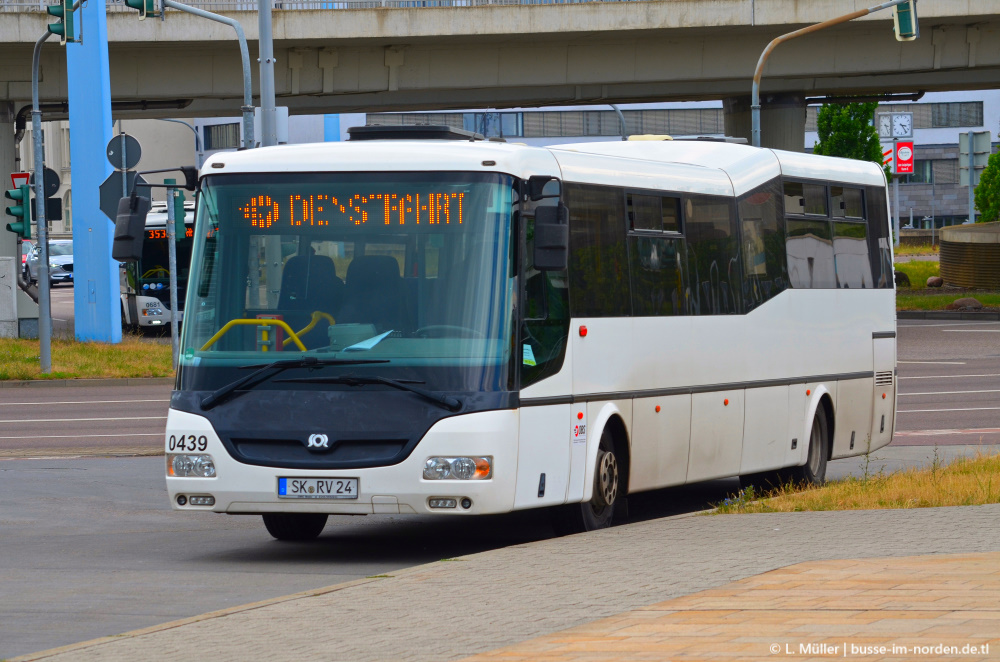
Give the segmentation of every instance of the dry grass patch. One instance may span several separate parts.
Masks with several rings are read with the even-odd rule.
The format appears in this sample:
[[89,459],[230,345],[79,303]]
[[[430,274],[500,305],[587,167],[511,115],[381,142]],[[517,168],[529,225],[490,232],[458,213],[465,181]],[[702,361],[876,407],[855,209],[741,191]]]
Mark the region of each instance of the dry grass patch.
[[128,336],[120,344],[84,343],[67,340],[51,339],[52,372],[46,376],[41,373],[39,358],[39,340],[0,339],[0,380],[76,379],[105,378],[172,377],[171,345],[147,342]]
[[1000,502],[1000,454],[959,459],[943,467],[937,460],[927,469],[911,469],[890,474],[877,474],[864,478],[852,478],[831,482],[822,487],[807,487],[788,485],[763,495],[756,494],[751,487],[717,505],[717,514],[849,510],[892,509],[992,504]]

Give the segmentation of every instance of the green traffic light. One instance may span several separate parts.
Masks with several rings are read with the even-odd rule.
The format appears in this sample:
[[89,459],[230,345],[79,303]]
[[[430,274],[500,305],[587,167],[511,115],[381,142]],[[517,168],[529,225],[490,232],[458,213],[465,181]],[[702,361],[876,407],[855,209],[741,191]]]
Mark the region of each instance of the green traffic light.
[[139,11],[142,18],[156,16],[156,0],[125,0],[125,4],[130,7]]
[[893,9],[895,38],[899,41],[911,41],[919,38],[919,29],[915,3],[913,0],[896,5]]
[[5,191],[5,197],[20,204],[8,206],[5,211],[7,215],[15,217],[19,221],[14,223],[9,223],[6,227],[8,231],[14,232],[24,239],[30,239],[31,235],[30,190],[30,186],[24,184],[15,189]]
[[60,0],[59,4],[46,7],[47,13],[60,19],[58,23],[49,24],[48,28],[51,33],[59,35],[63,44],[76,41],[74,25],[73,0]]

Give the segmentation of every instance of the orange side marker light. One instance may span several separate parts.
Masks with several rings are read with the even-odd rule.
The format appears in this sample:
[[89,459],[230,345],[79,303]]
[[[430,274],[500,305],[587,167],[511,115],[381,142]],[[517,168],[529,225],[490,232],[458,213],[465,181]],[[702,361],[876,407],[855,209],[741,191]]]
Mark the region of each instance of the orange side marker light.
[[658,405],[656,405],[655,408],[655,412],[658,413],[661,411],[661,407]]

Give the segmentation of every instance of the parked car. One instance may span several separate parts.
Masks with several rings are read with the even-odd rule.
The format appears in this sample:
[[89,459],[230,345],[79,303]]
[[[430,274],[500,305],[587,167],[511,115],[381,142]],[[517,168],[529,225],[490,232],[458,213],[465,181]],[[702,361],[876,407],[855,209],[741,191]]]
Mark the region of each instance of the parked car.
[[20,240],[21,250],[21,254],[22,272],[25,278],[28,279],[29,275],[27,263],[29,257],[35,247],[35,243],[30,240]]
[[[49,242],[49,278],[52,285],[62,282],[73,283],[73,242],[69,240],[56,240]],[[33,282],[38,282],[40,272],[39,259],[41,250],[39,246],[35,246],[27,260],[26,265],[29,279]]]

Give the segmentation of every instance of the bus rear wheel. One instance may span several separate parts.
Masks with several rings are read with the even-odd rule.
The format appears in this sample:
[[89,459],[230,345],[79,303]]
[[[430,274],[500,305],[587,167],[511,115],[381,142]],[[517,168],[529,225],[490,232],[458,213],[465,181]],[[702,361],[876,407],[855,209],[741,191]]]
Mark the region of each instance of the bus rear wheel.
[[301,541],[312,540],[318,537],[325,527],[328,518],[327,514],[297,513],[270,513],[262,515],[266,529],[274,538],[284,541]]
[[785,470],[785,477],[795,484],[816,485],[824,485],[830,446],[830,431],[825,407],[821,404],[816,410],[811,428],[807,459],[804,465]]
[[610,429],[606,428],[602,434],[596,460],[595,476],[592,497],[590,501],[578,504],[571,504],[553,509],[553,525],[558,535],[566,535],[610,527],[613,521],[616,505],[620,501],[622,481],[619,469],[620,464],[615,452],[614,440]]

